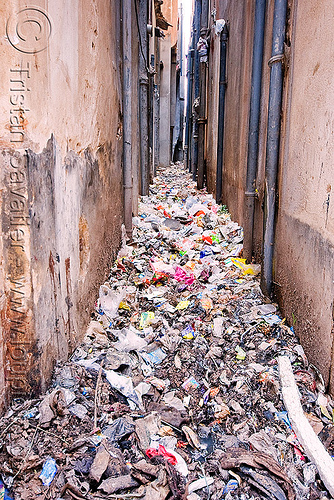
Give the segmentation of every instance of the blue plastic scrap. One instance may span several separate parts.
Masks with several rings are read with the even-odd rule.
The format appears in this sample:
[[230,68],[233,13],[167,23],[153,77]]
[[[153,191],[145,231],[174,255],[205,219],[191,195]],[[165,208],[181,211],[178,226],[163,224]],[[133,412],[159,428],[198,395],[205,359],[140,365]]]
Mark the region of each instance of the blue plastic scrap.
[[9,496],[7,490],[4,485],[4,484],[0,479],[0,500],[13,500],[12,497]]
[[237,480],[236,479],[232,479],[228,481],[228,482],[223,489],[223,495],[227,495],[228,493],[233,491],[237,489],[239,486],[239,484]]
[[141,355],[146,362],[152,365],[159,364],[167,357],[167,354],[160,348],[159,348],[154,351],[150,353],[148,353],[142,352]]
[[52,458],[48,458],[45,462],[41,473],[39,477],[42,481],[43,485],[48,486],[50,485],[54,478],[57,472],[57,469],[56,460]]

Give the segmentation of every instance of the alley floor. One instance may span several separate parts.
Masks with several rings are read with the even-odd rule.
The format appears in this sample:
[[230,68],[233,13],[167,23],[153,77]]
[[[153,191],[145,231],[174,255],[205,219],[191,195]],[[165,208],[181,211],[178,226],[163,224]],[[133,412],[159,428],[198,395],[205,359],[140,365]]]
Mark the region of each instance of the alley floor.
[[57,364],[49,391],[39,399],[15,401],[0,422],[1,472],[0,498],[20,500],[53,499],[141,499],[145,500],[248,499],[317,499],[330,497],[308,452],[284,405],[283,363],[281,357],[292,367],[303,409],[308,421],[330,455],[334,455],[333,401],[325,393],[324,383],[318,370],[309,363],[292,329],[280,315],[276,305],[269,302],[259,290],[259,265],[247,265],[242,258],[243,231],[229,216],[226,207],[217,205],[211,195],[198,190],[181,163],[159,172],[150,190],[150,196],[140,199],[138,216],[133,218],[133,236],[130,244],[123,244],[106,283],[102,284],[90,324],[82,342],[67,362]]

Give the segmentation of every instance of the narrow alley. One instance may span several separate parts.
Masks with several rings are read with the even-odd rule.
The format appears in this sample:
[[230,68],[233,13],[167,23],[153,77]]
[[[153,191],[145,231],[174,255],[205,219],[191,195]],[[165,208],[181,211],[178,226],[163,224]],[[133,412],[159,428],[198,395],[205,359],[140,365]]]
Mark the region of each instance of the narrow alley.
[[334,112],[334,1],[330,0],[58,0],[3,0],[0,4],[0,248],[0,500],[325,500],[334,499]]
[[[326,462],[325,449],[315,448],[307,425],[312,427],[330,454],[334,454],[333,412],[334,403],[326,393],[321,373],[309,362],[293,331],[275,305],[262,295],[259,280],[260,266],[246,263],[242,257],[243,229],[230,218],[225,205],[218,205],[205,190],[198,191],[190,174],[179,163],[158,171],[149,195],[141,198],[138,216],[133,218],[133,240],[127,243],[123,229],[123,243],[106,282],[102,284],[84,339],[66,362],[58,362],[47,394],[31,400],[15,400],[0,421],[2,498],[20,500],[53,499],[114,499],[173,500],[270,499],[284,500],[328,498],[327,486],[333,495],[333,478]],[[299,394],[308,424],[299,421]]]

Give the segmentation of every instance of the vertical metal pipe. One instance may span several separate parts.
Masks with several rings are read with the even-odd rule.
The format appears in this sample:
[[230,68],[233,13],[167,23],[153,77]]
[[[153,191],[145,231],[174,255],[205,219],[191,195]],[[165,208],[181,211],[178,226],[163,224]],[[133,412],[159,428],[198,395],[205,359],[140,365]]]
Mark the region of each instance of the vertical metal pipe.
[[[203,62],[200,62],[200,99],[198,125],[198,162],[197,185],[198,189],[202,189],[204,187],[205,167],[205,141],[206,119],[206,97],[207,63]],[[201,31],[205,30],[205,37],[208,24],[208,11],[209,5],[208,0],[202,0],[201,23]]]
[[228,30],[226,24],[223,30],[220,34],[220,63],[219,86],[219,99],[218,122],[218,133],[217,156],[216,185],[216,202],[221,204],[222,190],[223,157],[224,145],[224,123],[225,107],[226,79],[226,68],[227,50]]
[[263,257],[263,264],[261,284],[262,288],[268,295],[272,295],[273,275],[273,262],[275,230],[276,188],[278,168],[281,114],[283,82],[283,72],[284,46],[286,22],[287,4],[287,0],[275,0],[272,42],[272,55],[269,61],[270,71],[269,103],[267,133],[266,163],[265,170],[265,203],[264,226]]
[[122,38],[123,60],[123,137],[123,171],[124,193],[124,221],[127,234],[130,239],[132,236],[132,128],[131,107],[132,103],[131,80],[132,52],[131,33],[132,26],[131,17],[131,0],[122,0]]
[[146,196],[149,192],[149,140],[148,136],[149,132],[149,89],[148,66],[148,36],[147,32],[148,10],[148,0],[133,0],[138,1],[139,7],[139,34],[140,38],[139,57],[139,109],[140,131],[140,180],[140,194]]
[[155,64],[156,74],[156,83],[154,86],[154,148],[154,177],[160,162],[160,38],[158,38],[156,43],[156,60]]
[[183,161],[184,157],[183,156],[184,134],[184,107],[185,79],[184,72],[185,74],[184,65],[184,52],[183,48],[184,40],[184,27],[183,10],[183,6],[181,2],[180,11],[180,34],[179,38],[180,42],[180,50],[179,54],[180,66],[180,136],[179,134],[180,142],[180,148],[179,153],[180,157],[180,161]]
[[261,96],[262,75],[264,44],[265,16],[266,8],[266,0],[256,0],[254,20],[254,27],[253,50],[252,72],[249,121],[248,143],[247,169],[245,199],[244,234],[244,256],[250,263],[252,259],[253,245],[254,210],[256,191],[255,187],[257,172],[259,133]]
[[149,149],[149,164],[148,168],[149,172],[149,184],[153,182],[154,173],[153,160],[154,135],[154,125],[153,110],[154,102],[153,104],[154,94],[154,75],[153,70],[149,77],[149,131],[148,135],[149,143],[148,145]]
[[[197,175],[198,153],[198,126],[196,118],[196,114],[193,109],[192,138],[192,150],[191,154],[192,158],[191,163],[191,168],[193,180],[196,180]],[[193,29],[193,48],[196,49],[197,44],[199,39],[200,31],[201,8],[201,4],[200,0],[195,0],[195,7]],[[199,97],[199,57],[198,52],[199,51],[195,50],[194,58],[194,97],[193,104]]]
[[189,116],[188,135],[188,163],[187,167],[189,172],[191,172],[192,156],[192,133],[193,115],[192,111],[193,97],[193,91],[194,69],[194,49],[192,48],[190,52],[191,53],[190,58],[191,56],[190,79],[189,91],[190,93],[188,98],[188,94],[187,96],[187,102],[189,98]]
[[200,62],[200,94],[199,117],[197,120],[198,126],[198,160],[197,183],[197,188],[201,190],[204,186],[205,166],[204,164],[205,158],[205,136],[206,114],[206,62]]
[[187,95],[186,116],[185,139],[185,144],[184,148],[185,154],[185,166],[189,171],[191,153],[190,155],[190,145],[191,139],[190,135],[191,131],[191,118],[192,110],[191,112],[192,104],[193,70],[193,56],[194,50],[190,48],[188,52],[187,63]]

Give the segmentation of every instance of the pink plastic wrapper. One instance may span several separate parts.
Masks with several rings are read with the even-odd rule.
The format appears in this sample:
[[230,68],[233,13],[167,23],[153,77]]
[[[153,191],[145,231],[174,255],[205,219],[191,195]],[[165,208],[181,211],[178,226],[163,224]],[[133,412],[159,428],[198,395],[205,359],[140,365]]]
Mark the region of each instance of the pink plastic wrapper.
[[159,456],[163,456],[167,461],[173,465],[177,465],[177,460],[175,456],[168,452],[165,448],[165,447],[160,444],[159,445],[158,449],[152,448],[150,448],[146,450],[146,455],[151,459],[152,457]]
[[175,270],[175,273],[173,277],[179,282],[183,282],[188,285],[190,285],[194,282],[195,278],[193,274],[188,275],[181,267],[177,266]]
[[172,266],[173,265],[167,264],[160,259],[159,259],[155,261],[150,260],[150,265],[152,269],[156,275],[163,274],[167,275],[172,275],[174,274],[174,270]]

